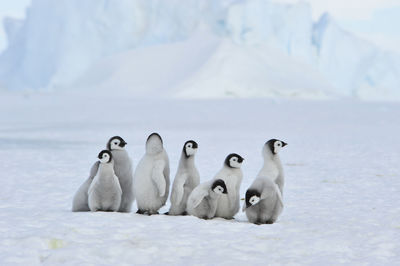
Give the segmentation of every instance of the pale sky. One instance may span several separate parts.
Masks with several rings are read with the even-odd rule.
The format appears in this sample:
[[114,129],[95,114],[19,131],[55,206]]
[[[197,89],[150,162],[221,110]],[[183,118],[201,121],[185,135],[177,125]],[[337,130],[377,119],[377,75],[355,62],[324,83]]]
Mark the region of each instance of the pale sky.
[[[310,3],[312,7],[313,19],[317,20],[322,13],[328,12],[336,19],[341,26],[348,30],[353,32],[362,37],[370,40],[385,48],[394,50],[400,53],[400,0],[273,0],[276,2],[282,2],[295,3],[301,1]],[[23,18],[25,14],[25,9],[32,0],[0,0],[0,20],[2,21],[5,16],[10,16],[19,18]],[[3,28],[4,27],[0,27],[0,52],[6,47],[6,39]]]

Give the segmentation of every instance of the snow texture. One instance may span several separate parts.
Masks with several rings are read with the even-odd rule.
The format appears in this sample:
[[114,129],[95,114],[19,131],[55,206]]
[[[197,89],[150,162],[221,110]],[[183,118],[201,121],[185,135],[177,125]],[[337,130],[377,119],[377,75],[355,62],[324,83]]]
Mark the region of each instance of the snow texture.
[[285,4],[267,0],[218,1],[210,0],[121,0],[116,2],[108,0],[58,0],[33,0],[24,21],[5,20],[5,25],[10,47],[0,56],[0,87],[15,90],[27,89],[38,90],[79,90],[83,89],[124,90],[139,96],[159,96],[195,98],[248,97],[288,97],[321,99],[330,98],[356,98],[368,100],[400,100],[400,56],[383,50],[341,29],[329,14],[325,14],[317,22],[312,21],[311,8],[307,3]]
[[[172,265],[205,265],[209,264],[232,265],[278,265],[289,264],[318,265],[396,265],[400,259],[400,157],[399,124],[400,108],[398,104],[316,101],[231,100],[173,100],[155,101],[124,98],[112,94],[105,97],[77,93],[68,95],[56,93],[36,95],[2,94],[0,98],[0,155],[2,175],[0,182],[0,265],[53,265],[58,264],[81,265],[132,265],[141,264]],[[280,153],[285,173],[284,209],[276,224],[259,226],[247,222],[245,214],[241,212],[233,220],[215,219],[205,221],[192,216],[176,217],[161,215],[147,216],[130,213],[71,213],[72,198],[75,192],[88,175],[90,167],[110,136],[120,135],[128,142],[127,149],[135,165],[144,153],[146,137],[155,130],[161,134],[171,162],[171,175],[175,174],[183,143],[190,138],[200,143],[196,159],[202,182],[210,180],[220,168],[226,155],[234,151],[245,158],[243,166],[244,177],[240,193],[242,197],[262,165],[261,148],[269,138],[280,138],[289,144]],[[168,211],[168,204],[160,212]]]

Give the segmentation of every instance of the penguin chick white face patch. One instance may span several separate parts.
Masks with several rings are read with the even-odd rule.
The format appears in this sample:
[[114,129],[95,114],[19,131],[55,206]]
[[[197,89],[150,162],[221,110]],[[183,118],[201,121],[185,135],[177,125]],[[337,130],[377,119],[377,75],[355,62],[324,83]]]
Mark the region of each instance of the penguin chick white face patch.
[[120,147],[120,140],[116,139],[113,139],[110,144],[111,150],[121,150],[124,148]]
[[109,155],[105,153],[106,154],[103,154],[102,158],[100,160],[101,163],[107,163],[109,161],[110,157]]
[[185,147],[186,153],[187,156],[191,156],[195,154],[197,149],[194,148],[192,143],[187,143]]
[[270,139],[270,140],[266,142],[264,149],[269,149],[273,154],[277,154],[281,149],[287,145],[288,144],[280,140],[276,139]]
[[187,159],[188,158],[196,153],[198,146],[197,142],[196,142],[193,140],[188,140],[190,141],[186,141],[183,148],[183,151]]
[[223,194],[224,192],[224,188],[221,186],[217,186],[212,190],[216,193],[219,194]]
[[226,158],[224,164],[229,167],[232,168],[240,168],[244,159],[244,158],[239,155],[235,153],[230,153]]
[[253,205],[257,204],[260,200],[260,197],[259,197],[255,195],[251,197],[249,201],[250,204]]
[[282,146],[282,142],[280,141],[276,141],[274,144],[274,153],[276,154],[281,150]]
[[98,157],[101,163],[109,163],[111,161],[112,157],[111,152],[107,150],[104,150],[99,153]]
[[231,167],[236,168],[240,168],[242,164],[243,163],[238,161],[240,160],[236,157],[232,157],[229,161]]
[[107,145],[107,149],[112,150],[123,150],[126,144],[127,144],[124,139],[123,139],[119,136],[113,136],[109,141]]

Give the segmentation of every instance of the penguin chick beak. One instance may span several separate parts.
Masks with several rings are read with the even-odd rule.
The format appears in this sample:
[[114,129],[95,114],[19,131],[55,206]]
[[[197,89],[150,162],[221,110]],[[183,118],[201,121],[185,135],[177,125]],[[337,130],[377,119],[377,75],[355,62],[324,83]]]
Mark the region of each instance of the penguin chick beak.
[[223,193],[223,194],[227,194],[228,193],[226,189]]
[[120,147],[125,147],[123,146],[127,145],[127,142],[123,141],[120,143]]
[[284,147],[288,145],[287,143],[283,142],[282,145],[282,147]]

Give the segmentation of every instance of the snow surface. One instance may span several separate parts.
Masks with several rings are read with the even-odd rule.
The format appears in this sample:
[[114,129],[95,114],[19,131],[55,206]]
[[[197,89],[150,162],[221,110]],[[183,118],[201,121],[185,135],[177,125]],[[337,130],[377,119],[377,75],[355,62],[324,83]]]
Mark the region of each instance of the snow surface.
[[330,15],[325,14],[316,22],[312,21],[311,7],[306,3],[288,4],[265,0],[227,0],[223,1],[207,0],[200,1],[196,0],[121,0],[116,2],[108,0],[88,0],[84,2],[77,0],[33,0],[24,22],[8,19],[5,24],[10,44],[6,51],[0,55],[0,88],[15,90],[67,90],[98,87],[108,89],[127,90],[136,95],[151,91],[164,96],[193,98],[252,97],[286,97],[322,99],[340,97],[370,100],[400,100],[400,55],[385,51],[343,30]]
[[[239,265],[245,264],[262,265],[302,264],[307,265],[394,265],[400,262],[400,143],[399,104],[319,101],[253,100],[139,100],[114,94],[99,96],[78,93],[72,94],[0,94],[0,155],[2,175],[0,182],[0,265],[52,265],[56,264],[95,265],[147,264],[168,265],[208,264]],[[162,135],[171,161],[171,172],[174,177],[183,143],[192,138],[200,144],[196,160],[202,181],[209,180],[219,170],[226,155],[235,151],[245,158],[243,166],[244,176],[241,192],[242,196],[262,165],[261,149],[264,142],[273,137],[282,139],[289,144],[281,153],[286,179],[284,194],[285,209],[276,224],[259,226],[248,223],[243,213],[238,214],[234,220],[215,219],[206,221],[194,217],[144,216],[133,213],[74,213],[70,212],[73,194],[87,177],[90,167],[110,136],[119,134],[128,141],[127,147],[135,166],[143,154],[146,136],[155,130]],[[160,211],[167,211],[168,205]]]

